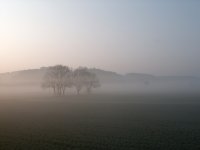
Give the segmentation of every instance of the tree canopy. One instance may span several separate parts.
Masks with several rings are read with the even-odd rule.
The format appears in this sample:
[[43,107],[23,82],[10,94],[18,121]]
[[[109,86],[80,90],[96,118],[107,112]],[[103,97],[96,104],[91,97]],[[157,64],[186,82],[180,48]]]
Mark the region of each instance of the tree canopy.
[[100,83],[96,75],[96,74],[93,73],[89,71],[89,69],[84,67],[80,67],[74,70],[74,71],[67,66],[59,65],[54,66],[48,67],[45,75],[44,78],[42,85],[43,88],[48,88],[52,89],[54,94],[59,96],[64,95],[67,88],[72,88],[73,86],[76,90],[77,94],[80,94],[81,89],[85,89],[87,93],[91,93],[92,89],[100,86]]

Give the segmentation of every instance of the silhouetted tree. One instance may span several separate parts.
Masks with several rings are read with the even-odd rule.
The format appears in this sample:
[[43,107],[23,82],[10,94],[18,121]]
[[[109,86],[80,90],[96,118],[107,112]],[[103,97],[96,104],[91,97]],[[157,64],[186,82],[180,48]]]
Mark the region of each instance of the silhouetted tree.
[[80,67],[75,70],[74,69],[73,78],[73,84],[76,89],[78,95],[79,93],[80,95],[80,91],[85,87],[88,93],[90,93],[93,87],[94,88],[99,87],[100,85],[98,78],[97,79],[96,74],[90,72],[87,68]]
[[72,87],[72,71],[69,67],[60,65],[56,65],[48,68],[46,73],[44,77],[44,82],[43,80],[42,87],[45,88],[52,88],[54,93],[55,94],[60,96],[65,94],[66,88],[68,88]]
[[87,91],[87,93],[91,93],[92,88],[95,88],[100,87],[100,83],[96,75],[96,74],[89,72],[88,72],[84,85]]
[[84,85],[84,79],[85,75],[84,75],[86,71],[86,68],[79,67],[79,69],[78,67],[75,71],[74,69],[73,76],[73,85],[75,88],[77,92],[77,94],[79,94]]

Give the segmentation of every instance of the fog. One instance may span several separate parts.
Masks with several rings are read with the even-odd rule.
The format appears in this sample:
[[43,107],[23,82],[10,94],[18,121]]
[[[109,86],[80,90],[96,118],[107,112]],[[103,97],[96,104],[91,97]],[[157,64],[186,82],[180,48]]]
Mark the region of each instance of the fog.
[[[58,65],[51,67],[43,67],[39,69],[32,69],[8,73],[1,74],[0,89],[0,149],[10,150],[17,149],[25,150],[28,149],[46,149],[50,150],[63,149],[122,149],[126,148],[135,149],[150,147],[150,149],[163,149],[190,148],[194,149],[199,146],[200,124],[199,115],[200,97],[200,82],[198,77],[178,76],[158,76],[138,73],[120,74],[110,71],[93,68],[76,68],[69,70],[65,66]],[[64,93],[58,91],[64,86],[66,88]],[[92,85],[89,91],[87,90],[88,84]],[[55,82],[58,88],[52,88]],[[77,88],[82,87],[78,93]],[[64,73],[61,69],[65,69]]]
[[[151,94],[149,93],[156,94],[196,94],[200,93],[200,78],[196,77],[188,76],[157,76],[146,74],[132,73],[124,75],[115,73],[116,72],[107,71],[99,69],[89,69],[91,73],[95,73],[99,81],[101,86],[97,88],[93,89],[91,94]],[[0,91],[1,95],[29,95],[27,94],[34,95],[53,95],[52,90],[50,89],[42,89],[42,82],[43,82],[46,70],[44,67],[39,69],[32,69],[15,72],[9,73],[5,73],[0,75],[1,80],[0,81]],[[74,86],[73,86],[66,89],[66,95],[76,95],[76,91]],[[81,91],[81,94],[86,95],[86,89],[83,88]]]
[[200,146],[200,63],[200,28],[200,0],[168,0],[164,1],[152,0],[51,0],[0,0],[0,150],[136,150],[172,150],[176,149],[199,150]]

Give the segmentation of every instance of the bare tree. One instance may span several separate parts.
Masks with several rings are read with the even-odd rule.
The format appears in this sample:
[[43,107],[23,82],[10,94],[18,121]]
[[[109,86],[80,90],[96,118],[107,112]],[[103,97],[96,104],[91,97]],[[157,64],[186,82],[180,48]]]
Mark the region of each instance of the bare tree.
[[80,91],[85,87],[88,93],[90,93],[93,87],[94,88],[99,87],[100,85],[98,78],[97,79],[96,74],[90,72],[87,68],[80,67],[74,71],[73,76],[73,84],[76,89],[78,95],[79,93],[80,95]]
[[89,72],[88,71],[88,75],[85,81],[85,87],[87,91],[88,94],[91,93],[93,87],[94,88],[100,87],[100,83],[96,75],[96,74]]
[[72,85],[72,72],[70,68],[69,67],[60,65],[56,65],[48,68],[46,73],[44,77],[44,82],[43,80],[42,87],[45,88],[49,88],[53,89],[54,94],[58,95],[59,96],[64,95],[67,87],[70,88]]
[[73,73],[73,85],[75,88],[77,92],[77,94],[80,94],[80,92],[84,85],[84,73],[86,68],[78,67],[80,68],[75,69]]

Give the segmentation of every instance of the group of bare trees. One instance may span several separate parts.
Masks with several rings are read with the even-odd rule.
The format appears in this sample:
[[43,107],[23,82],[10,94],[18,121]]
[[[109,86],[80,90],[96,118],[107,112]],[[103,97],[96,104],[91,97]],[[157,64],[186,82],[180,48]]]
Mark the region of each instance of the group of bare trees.
[[100,83],[96,75],[96,74],[90,72],[89,69],[80,67],[74,70],[66,66],[60,65],[55,65],[57,66],[48,67],[45,74],[44,79],[42,83],[42,87],[52,89],[52,90],[54,94],[59,96],[64,95],[67,88],[75,88],[77,92],[78,95],[82,89],[85,89],[87,93],[91,93],[91,90],[100,86]]

